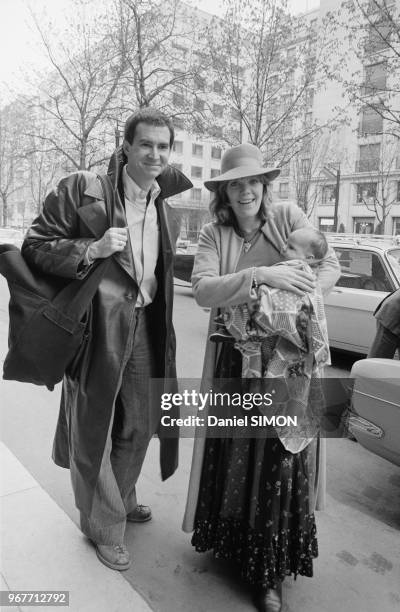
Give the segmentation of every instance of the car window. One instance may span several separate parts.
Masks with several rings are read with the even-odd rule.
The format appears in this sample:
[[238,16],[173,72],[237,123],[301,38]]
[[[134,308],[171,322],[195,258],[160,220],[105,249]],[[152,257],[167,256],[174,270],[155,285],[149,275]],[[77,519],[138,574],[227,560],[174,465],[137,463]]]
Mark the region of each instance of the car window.
[[349,248],[334,247],[341,267],[341,276],[337,282],[336,286],[356,289],[378,291],[392,291],[394,288],[392,282],[386,272],[385,268],[379,255],[370,251],[353,249]]
[[399,280],[400,282],[400,249],[398,248],[396,249],[390,249],[387,253],[387,257],[390,264],[395,274]]

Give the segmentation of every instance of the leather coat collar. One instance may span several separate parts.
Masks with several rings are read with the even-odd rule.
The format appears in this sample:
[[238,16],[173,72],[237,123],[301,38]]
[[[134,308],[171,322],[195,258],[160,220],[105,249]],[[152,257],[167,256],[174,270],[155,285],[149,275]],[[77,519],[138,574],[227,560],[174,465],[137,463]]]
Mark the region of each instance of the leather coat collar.
[[[123,194],[120,190],[122,179],[122,169],[126,162],[126,158],[121,146],[113,152],[110,160],[108,172],[112,182],[115,194],[112,218],[108,219],[103,193],[100,182],[94,174],[89,179],[84,194],[95,200],[77,209],[79,216],[95,237],[99,239],[110,226],[125,228],[127,224],[123,199]],[[168,255],[175,249],[171,242],[171,237],[166,212],[163,206],[159,206],[160,201],[191,188],[193,184],[181,172],[172,166],[168,166],[164,172],[156,179],[161,190],[156,200],[162,237],[162,248],[164,255]],[[121,252],[114,254],[114,258],[132,278],[136,280],[133,258],[131,249],[129,245]]]

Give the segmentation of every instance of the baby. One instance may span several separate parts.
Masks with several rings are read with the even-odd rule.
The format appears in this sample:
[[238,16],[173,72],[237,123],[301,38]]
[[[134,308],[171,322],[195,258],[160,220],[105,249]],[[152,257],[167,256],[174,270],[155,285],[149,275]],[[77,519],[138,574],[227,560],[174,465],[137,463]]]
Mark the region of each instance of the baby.
[[[285,261],[274,265],[291,265],[299,269],[306,270],[315,267],[325,256],[329,247],[323,233],[310,226],[293,231],[289,236],[285,245],[281,251]],[[220,329],[210,335],[210,341],[217,342],[235,342],[243,340],[257,339],[259,335],[257,325],[253,319],[253,315],[259,311],[260,305],[258,300],[251,304],[243,304],[226,308],[215,320]],[[259,293],[265,294],[269,290],[264,284],[259,287]],[[299,315],[299,325],[301,317],[301,309]],[[275,289],[279,292],[284,290]]]

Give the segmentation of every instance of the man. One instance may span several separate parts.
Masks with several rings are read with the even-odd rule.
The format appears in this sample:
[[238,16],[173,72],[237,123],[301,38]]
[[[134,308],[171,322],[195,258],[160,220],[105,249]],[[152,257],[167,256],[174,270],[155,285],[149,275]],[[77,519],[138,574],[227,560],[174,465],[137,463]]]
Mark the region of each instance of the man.
[[389,295],[379,304],[374,313],[377,323],[377,329],[376,334],[368,355],[369,358],[394,358],[397,349],[400,354],[400,288]]
[[30,227],[21,251],[28,262],[45,273],[68,278],[84,278],[96,261],[110,257],[110,262],[92,303],[90,336],[77,365],[70,369],[64,378],[60,411],[54,443],[53,458],[58,465],[69,468],[82,530],[95,543],[97,557],[111,569],[124,570],[130,566],[130,556],[124,544],[126,521],[143,522],[151,519],[150,508],[137,504],[135,487],[151,436],[158,430],[160,438],[161,478],[167,479],[177,467],[177,439],[163,438],[160,428],[160,404],[149,400],[149,379],[162,377],[174,391],[176,383],[175,360],[175,338],[172,322],[173,278],[173,255],[177,231],[171,207],[163,200],[192,187],[191,181],[168,163],[174,139],[174,131],[170,119],[154,109],[143,109],[129,117],[125,126],[123,146],[115,151],[111,159],[108,172],[115,192],[112,216],[109,220],[100,183],[96,175],[85,171],[74,173],[61,180],[56,190],[47,196],[42,212]]

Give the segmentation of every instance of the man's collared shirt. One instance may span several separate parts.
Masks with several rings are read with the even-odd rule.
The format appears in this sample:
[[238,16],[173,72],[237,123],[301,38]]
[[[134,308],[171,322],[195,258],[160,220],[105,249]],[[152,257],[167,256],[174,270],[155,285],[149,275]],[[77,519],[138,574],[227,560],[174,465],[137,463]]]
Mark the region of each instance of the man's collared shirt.
[[[160,192],[160,188],[155,181],[152,185],[149,192],[141,189],[127,172],[126,164],[123,169],[123,180],[125,200],[125,210],[137,281],[139,290],[136,307],[146,306],[152,302],[157,290],[157,280],[155,274],[155,269],[158,258],[160,246],[160,237],[155,200]],[[150,199],[147,205],[148,194]]]

